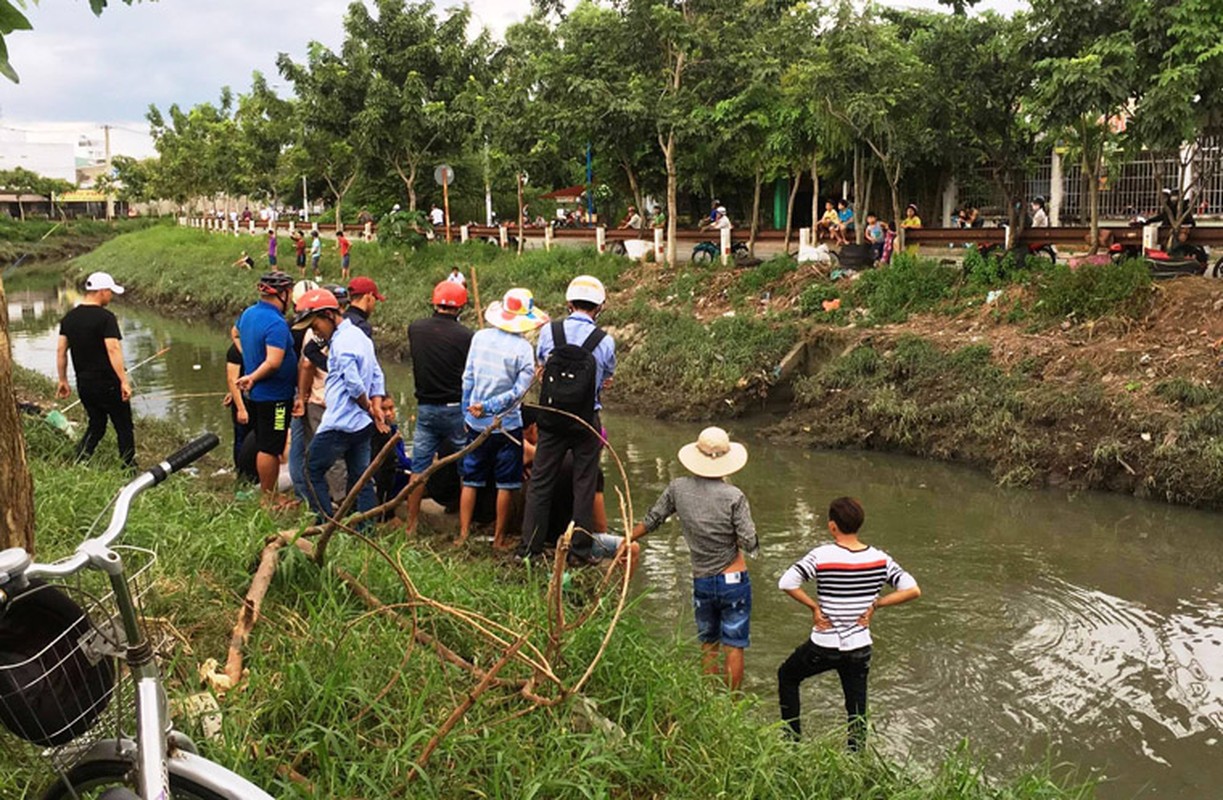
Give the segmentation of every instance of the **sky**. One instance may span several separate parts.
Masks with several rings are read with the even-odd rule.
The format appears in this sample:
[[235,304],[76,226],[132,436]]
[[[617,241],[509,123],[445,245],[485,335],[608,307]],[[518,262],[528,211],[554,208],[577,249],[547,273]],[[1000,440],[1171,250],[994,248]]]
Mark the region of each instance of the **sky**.
[[[112,151],[138,157],[154,154],[144,114],[151,102],[164,110],[174,103],[186,108],[202,102],[215,101],[222,85],[245,92],[253,71],[262,71],[274,85],[280,82],[274,63],[278,53],[285,52],[301,62],[309,41],[316,40],[337,50],[342,39],[342,20],[350,0],[145,0],[130,7],[115,0],[100,17],[94,17],[85,0],[45,0],[26,9],[34,29],[6,36],[10,60],[22,79],[17,86],[0,77],[0,128],[46,132],[50,130],[100,139],[102,124],[112,125]],[[499,36],[507,26],[529,14],[530,0],[468,0],[476,22]],[[1014,9],[1020,0],[986,0],[980,5],[1006,12]],[[937,7],[934,0],[894,0],[897,5]],[[455,4],[444,0],[434,4],[444,10]]]

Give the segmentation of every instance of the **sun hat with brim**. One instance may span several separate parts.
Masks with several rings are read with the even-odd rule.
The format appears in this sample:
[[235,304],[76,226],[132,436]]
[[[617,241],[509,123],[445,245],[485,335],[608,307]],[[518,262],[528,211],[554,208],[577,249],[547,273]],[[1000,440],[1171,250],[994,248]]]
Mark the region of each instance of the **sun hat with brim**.
[[685,445],[678,451],[678,458],[685,468],[699,477],[720,478],[733,474],[742,468],[748,460],[748,454],[744,445],[731,441],[726,431],[718,427],[708,427],[701,432],[696,442]]
[[109,273],[103,272],[94,272],[87,277],[85,284],[86,291],[99,291],[108,289],[112,291],[116,294],[124,294],[124,287],[116,283],[114,279]]
[[485,313],[485,320],[499,329],[512,333],[524,333],[532,331],[549,322],[550,318],[544,311],[535,308],[533,295],[529,290],[522,288],[515,288],[507,291],[502,300],[491,303]]

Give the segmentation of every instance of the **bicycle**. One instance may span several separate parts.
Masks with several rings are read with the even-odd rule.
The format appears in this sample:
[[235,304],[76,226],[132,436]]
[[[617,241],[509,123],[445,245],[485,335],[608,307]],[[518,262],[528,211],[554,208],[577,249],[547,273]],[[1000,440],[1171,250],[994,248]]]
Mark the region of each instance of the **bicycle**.
[[[101,535],[84,540],[70,557],[51,563],[36,563],[22,547],[0,551],[0,624],[17,633],[9,641],[26,645],[14,659],[10,646],[0,646],[0,723],[50,762],[59,777],[42,795],[43,800],[157,800],[193,798],[197,800],[271,800],[271,796],[237,774],[199,755],[190,738],[172,728],[160,667],[139,610],[154,556],[151,551],[115,545],[125,529],[130,506],[135,497],[203,456],[220,443],[211,432],[191,442],[127,484],[116,496],[109,525]],[[95,594],[84,588],[90,573],[102,572],[110,594]],[[84,609],[69,596],[70,591],[89,600]],[[144,564],[129,571],[124,557]],[[124,731],[135,717],[135,737]]]

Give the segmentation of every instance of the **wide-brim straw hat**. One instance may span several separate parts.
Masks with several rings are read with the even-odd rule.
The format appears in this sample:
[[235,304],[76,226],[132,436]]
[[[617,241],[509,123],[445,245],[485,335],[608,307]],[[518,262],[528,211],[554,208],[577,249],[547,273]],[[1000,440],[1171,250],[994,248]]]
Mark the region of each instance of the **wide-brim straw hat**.
[[535,330],[550,321],[549,315],[535,307],[533,295],[528,289],[515,288],[508,291],[501,301],[492,302],[485,312],[485,320],[495,327],[511,333],[525,333]]
[[737,472],[747,463],[748,455],[746,447],[738,442],[731,442],[726,431],[718,427],[708,427],[701,432],[697,440],[682,447],[678,453],[678,458],[685,468],[699,477],[714,478],[721,478]]

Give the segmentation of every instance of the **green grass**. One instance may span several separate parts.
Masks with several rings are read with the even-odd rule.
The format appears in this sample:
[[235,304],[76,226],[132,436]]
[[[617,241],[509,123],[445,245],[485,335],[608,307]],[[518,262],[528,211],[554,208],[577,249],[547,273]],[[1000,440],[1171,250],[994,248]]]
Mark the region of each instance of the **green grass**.
[[[584,694],[624,737],[592,730],[572,703],[507,721],[523,702],[508,693],[491,692],[467,714],[434,755],[424,776],[409,787],[407,796],[425,798],[749,797],[862,798],[1064,798],[1092,796],[1090,787],[1072,787],[1046,769],[1001,781],[989,779],[964,747],[927,770],[894,764],[873,752],[855,758],[844,752],[839,731],[793,746],[779,737],[772,698],[734,697],[699,673],[694,644],[658,639],[648,621],[631,608]],[[407,644],[401,630],[387,617],[360,618],[366,609],[330,571],[321,571],[291,548],[282,559],[248,648],[245,688],[222,699],[223,729],[218,739],[200,742],[203,754],[268,788],[275,797],[390,797],[403,789],[408,768],[472,682],[420,646],[404,661]],[[172,700],[197,692],[196,667],[207,657],[224,658],[231,626],[263,538],[279,528],[251,502],[236,502],[225,479],[207,477],[223,460],[215,452],[200,463],[200,477],[177,476],[135,502],[125,542],[158,551],[156,590],[146,612],[171,620],[184,639],[171,639],[163,655]],[[381,537],[425,595],[537,632],[545,625],[544,576],[480,556],[457,556],[443,545],[434,551],[426,537],[410,547],[389,532]],[[36,484],[39,555],[45,559],[70,552],[98,511],[125,479],[104,441],[93,466],[69,465],[71,444],[38,420],[26,425]],[[341,537],[332,545],[332,557],[390,603],[403,598],[403,590],[388,567],[355,542]],[[49,778],[45,766],[14,757],[11,740],[0,737],[0,797],[26,797]],[[447,617],[421,611],[419,620],[460,652],[487,665],[494,653]],[[572,675],[589,661],[608,622],[605,612],[574,636],[564,652],[563,674]],[[146,462],[177,444],[171,427],[139,422],[140,458]],[[291,763],[312,783],[313,793],[276,775],[277,765]],[[194,723],[180,719],[181,727],[198,736]],[[400,679],[383,694],[391,675]]]

